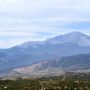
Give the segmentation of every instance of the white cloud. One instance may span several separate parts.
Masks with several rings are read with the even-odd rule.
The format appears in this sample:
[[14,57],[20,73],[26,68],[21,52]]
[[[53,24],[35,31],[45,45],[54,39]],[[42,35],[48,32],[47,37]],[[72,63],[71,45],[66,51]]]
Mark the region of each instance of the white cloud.
[[17,36],[15,37],[20,36],[24,36],[22,37],[29,36],[33,36],[35,34],[33,34],[29,32],[30,33],[26,32],[0,32],[0,36]]

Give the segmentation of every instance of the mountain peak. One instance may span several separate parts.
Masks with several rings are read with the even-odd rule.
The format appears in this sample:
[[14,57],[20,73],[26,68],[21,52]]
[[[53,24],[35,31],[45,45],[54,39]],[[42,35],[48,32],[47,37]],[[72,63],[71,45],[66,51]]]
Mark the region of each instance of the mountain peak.
[[90,36],[87,35],[80,32],[74,31],[76,32],[71,32],[67,34],[61,35],[47,40],[46,42],[49,44],[54,44],[52,45],[60,44],[64,44],[68,43],[72,44],[70,43],[76,44],[82,46],[90,46]]
[[73,32],[71,32],[65,35],[69,35],[78,36],[88,36],[80,32],[76,31]]

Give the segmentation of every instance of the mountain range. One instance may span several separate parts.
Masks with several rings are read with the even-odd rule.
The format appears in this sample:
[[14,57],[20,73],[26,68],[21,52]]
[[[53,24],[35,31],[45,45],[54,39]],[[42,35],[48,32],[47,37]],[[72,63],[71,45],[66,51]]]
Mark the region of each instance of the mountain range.
[[[7,49],[1,49],[0,52],[0,72],[4,71],[9,70],[15,71],[16,69],[16,72],[21,73],[17,71],[20,70],[17,68],[21,68],[20,69],[28,67],[29,67],[31,71],[32,68],[32,72],[36,70],[37,71],[40,73],[45,71],[46,72],[50,72],[47,70],[53,71],[57,71],[58,69],[56,68],[59,68],[62,72],[63,74],[64,70],[66,71],[71,71],[75,70],[76,71],[81,70],[85,70],[90,69],[89,67],[90,59],[89,55],[90,53],[90,36],[84,34],[79,32],[73,32],[66,34],[54,37],[55,38],[51,38],[44,41],[32,41],[26,42],[20,45],[18,45],[14,47]],[[37,66],[38,65],[41,67],[37,70],[34,68],[36,68],[35,65]],[[24,72],[22,70],[20,71]],[[61,73],[60,71],[59,75]],[[26,71],[25,69],[24,71]],[[35,72],[34,74],[36,74]],[[45,68],[46,67],[48,68]]]
[[80,54],[82,55],[77,55],[64,57],[58,58],[54,58],[50,60],[48,60],[38,63],[32,65],[19,68],[13,69],[13,71],[15,71],[19,73],[31,73],[35,72],[40,73],[38,72],[42,71],[54,68],[56,70],[57,69],[58,71],[58,69],[63,72],[60,74],[64,74],[64,72],[90,72],[90,54]]

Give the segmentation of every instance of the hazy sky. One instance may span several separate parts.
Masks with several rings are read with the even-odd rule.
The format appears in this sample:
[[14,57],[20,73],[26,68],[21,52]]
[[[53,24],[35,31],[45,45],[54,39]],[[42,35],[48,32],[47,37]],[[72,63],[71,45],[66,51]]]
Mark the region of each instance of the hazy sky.
[[0,48],[5,48],[13,46],[21,43],[24,42],[32,40],[43,40],[48,38],[51,37],[61,34],[73,31],[79,31],[88,34],[90,34],[90,0],[0,0]]

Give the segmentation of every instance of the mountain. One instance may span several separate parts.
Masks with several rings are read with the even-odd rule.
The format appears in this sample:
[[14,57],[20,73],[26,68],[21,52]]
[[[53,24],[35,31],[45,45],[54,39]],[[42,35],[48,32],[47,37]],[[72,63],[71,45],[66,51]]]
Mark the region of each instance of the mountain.
[[67,56],[68,57],[55,58],[48,60],[43,61],[38,63],[26,66],[16,68],[7,70],[8,71],[4,71],[1,75],[0,73],[0,76],[5,77],[40,77],[45,76],[43,77],[54,76],[64,75],[68,72],[72,72],[77,73],[75,72],[80,73],[90,73],[90,54],[79,54],[81,55]]
[[27,66],[19,68],[13,69],[15,71],[19,73],[31,73],[40,71],[44,71],[50,69],[50,68],[53,69],[51,68],[56,69],[59,70],[56,72],[62,71],[63,72],[67,71],[65,72],[78,72],[82,71],[80,72],[84,71],[85,73],[85,71],[90,72],[90,54],[79,54],[81,55],[67,56],[68,57],[54,58],[49,60],[43,61],[42,62]]
[[47,40],[45,41],[49,44],[55,44],[53,45],[57,44],[61,44],[70,43],[76,44],[82,46],[90,46],[90,36],[88,36],[79,32],[73,32],[69,33],[65,35],[61,35]]
[[0,53],[0,71],[6,70],[7,69],[21,67],[34,64],[38,62],[41,62],[45,60],[49,60],[53,58],[57,58],[69,56],[81,54],[89,54],[90,52],[90,36],[88,36],[79,32],[73,32],[63,35],[58,36],[53,38],[48,39],[44,41],[30,41],[14,47],[7,49],[2,50],[1,48]]

